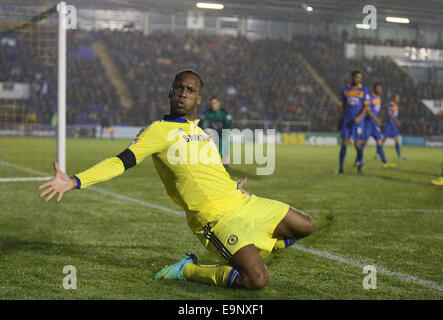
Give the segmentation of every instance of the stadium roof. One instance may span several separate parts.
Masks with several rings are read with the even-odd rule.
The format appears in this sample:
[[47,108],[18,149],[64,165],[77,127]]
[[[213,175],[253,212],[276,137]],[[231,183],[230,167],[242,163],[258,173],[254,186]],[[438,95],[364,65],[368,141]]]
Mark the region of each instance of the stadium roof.
[[[340,22],[347,21],[358,23],[362,20],[363,16],[362,10],[365,5],[372,4],[377,8],[378,21],[384,21],[386,16],[403,17],[409,18],[412,25],[420,25],[424,26],[431,25],[443,28],[443,0],[363,0],[240,0],[198,0],[204,2],[220,2],[224,4],[224,9],[219,12],[213,12],[219,10],[210,10],[212,14],[221,14],[231,16],[246,16],[272,20],[297,21],[336,21]],[[208,10],[196,8],[197,0],[70,0],[66,2],[79,8],[112,9],[135,9],[144,11],[155,10],[160,11],[175,12],[179,11],[183,12],[190,11]],[[48,5],[57,3],[57,0],[2,0],[7,3],[40,5],[44,4]],[[306,6],[312,6],[313,12],[306,11]]]

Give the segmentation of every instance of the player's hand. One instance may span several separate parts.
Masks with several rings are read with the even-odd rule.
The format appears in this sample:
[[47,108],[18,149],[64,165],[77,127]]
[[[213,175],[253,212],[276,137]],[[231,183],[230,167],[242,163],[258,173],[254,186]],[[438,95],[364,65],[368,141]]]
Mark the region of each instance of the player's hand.
[[356,124],[360,122],[362,120],[362,116],[359,116],[354,119],[354,123],[356,123]]
[[250,193],[249,193],[243,189],[243,187],[246,183],[247,182],[247,178],[245,178],[247,177],[243,178],[237,181],[238,191],[239,189],[242,193],[243,194],[249,195],[250,197]]
[[53,165],[56,175],[53,179],[47,182],[40,185],[37,190],[41,190],[47,187],[47,189],[40,193],[39,197],[41,198],[45,196],[46,194],[50,193],[45,199],[46,203],[58,193],[57,202],[61,201],[63,194],[75,188],[77,184],[76,185],[76,181],[75,181],[68,176],[62,171],[61,171],[59,166],[57,162],[54,162]]
[[396,120],[397,127],[400,127],[401,126],[401,122],[398,120]]

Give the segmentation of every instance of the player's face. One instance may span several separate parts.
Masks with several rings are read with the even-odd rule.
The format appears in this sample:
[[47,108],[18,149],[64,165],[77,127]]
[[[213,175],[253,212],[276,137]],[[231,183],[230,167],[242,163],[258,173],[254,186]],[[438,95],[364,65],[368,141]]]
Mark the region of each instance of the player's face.
[[394,101],[398,104],[400,101],[400,97],[398,94],[394,96]]
[[220,102],[216,99],[212,99],[211,102],[212,109],[213,111],[217,111],[218,110],[220,106]]
[[201,101],[200,89],[201,90],[200,82],[197,76],[190,74],[183,74],[173,83],[169,99],[170,97],[170,102],[171,114],[179,117],[191,115],[195,115],[197,111],[197,107]]
[[380,95],[382,94],[383,90],[382,91],[382,87],[381,85],[377,85],[374,89],[375,94]]
[[361,84],[362,80],[362,75],[361,73],[357,73],[352,76],[352,80],[355,85]]

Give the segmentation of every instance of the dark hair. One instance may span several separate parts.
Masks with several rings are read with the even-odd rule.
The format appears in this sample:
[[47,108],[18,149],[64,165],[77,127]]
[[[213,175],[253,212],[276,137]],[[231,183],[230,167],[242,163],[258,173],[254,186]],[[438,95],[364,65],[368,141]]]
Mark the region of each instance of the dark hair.
[[214,95],[210,97],[209,101],[211,101],[215,99],[216,99],[218,100],[217,96]]
[[358,70],[354,70],[353,72],[352,70],[351,76],[353,76],[357,74],[361,74],[362,73]]
[[202,91],[203,87],[203,82],[201,77],[199,73],[192,69],[185,69],[180,71],[175,75],[174,82],[176,82],[181,75],[186,74],[191,74],[197,77],[198,77],[201,86],[200,91]]
[[379,83],[374,83],[373,87],[374,91],[377,86],[381,86],[381,84]]

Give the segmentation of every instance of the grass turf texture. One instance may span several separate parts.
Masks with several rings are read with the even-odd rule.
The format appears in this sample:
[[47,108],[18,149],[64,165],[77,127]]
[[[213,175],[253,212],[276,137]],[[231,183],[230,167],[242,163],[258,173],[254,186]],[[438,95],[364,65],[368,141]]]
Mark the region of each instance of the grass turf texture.
[[[272,277],[269,286],[260,291],[234,290],[181,281],[153,281],[152,276],[164,266],[175,262],[187,252],[196,253],[204,265],[218,262],[203,247],[188,228],[184,216],[151,208],[92,190],[76,190],[66,194],[58,205],[53,199],[47,203],[38,198],[36,188],[42,182],[0,182],[0,299],[442,299],[442,291],[381,274],[377,274],[377,290],[362,289],[363,274],[361,268],[293,249],[277,250],[265,261]],[[232,179],[248,176],[247,190],[257,195],[282,201],[308,213],[316,220],[317,230],[309,237],[296,244],[349,259],[363,265],[372,264],[441,285],[443,278],[441,271],[443,218],[443,188],[433,186],[428,182],[441,172],[442,151],[438,149],[403,147],[402,152],[410,161],[397,161],[394,147],[385,147],[388,160],[397,163],[397,168],[383,169],[379,160],[372,159],[376,148],[368,146],[365,151],[366,166],[362,175],[358,175],[352,165],[356,155],[353,147],[348,149],[344,176],[334,174],[338,164],[339,147],[289,146],[276,146],[276,171],[270,176],[255,176],[255,165],[230,165]],[[146,159],[143,163],[115,179],[95,186],[98,188],[173,209],[180,210],[168,197],[150,159]],[[68,139],[68,174],[74,174],[107,157],[116,155],[127,146],[129,140]],[[52,174],[52,166],[48,157],[22,153],[13,139],[3,139],[3,147],[10,145],[7,153],[2,152],[0,160]],[[63,290],[64,265],[74,265],[77,270],[77,290]],[[24,143],[50,150],[50,142],[46,139],[21,139]],[[2,176],[33,176],[17,169],[0,167]]]

